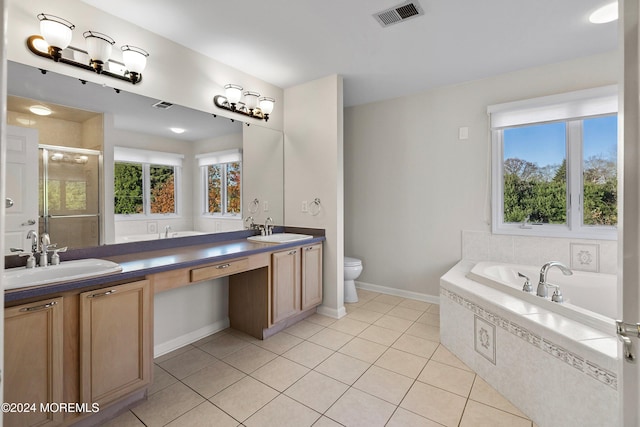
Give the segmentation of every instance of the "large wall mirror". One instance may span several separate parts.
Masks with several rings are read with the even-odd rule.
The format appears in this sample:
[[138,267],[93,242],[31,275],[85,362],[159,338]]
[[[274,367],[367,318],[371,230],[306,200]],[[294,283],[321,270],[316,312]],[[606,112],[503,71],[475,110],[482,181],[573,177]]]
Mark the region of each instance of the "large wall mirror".
[[[74,248],[242,229],[251,221],[262,224],[270,216],[275,224],[284,224],[283,137],[281,132],[196,110],[127,92],[9,61],[7,84],[7,197],[13,206],[6,210],[5,248],[31,249],[26,235],[31,230],[49,234],[53,243]],[[45,107],[33,112],[33,106]]]

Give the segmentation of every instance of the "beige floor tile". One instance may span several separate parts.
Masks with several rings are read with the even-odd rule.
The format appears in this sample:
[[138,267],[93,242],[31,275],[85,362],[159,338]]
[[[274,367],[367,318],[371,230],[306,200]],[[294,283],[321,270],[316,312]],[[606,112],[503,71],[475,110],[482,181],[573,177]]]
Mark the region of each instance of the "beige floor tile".
[[457,426],[461,418],[467,400],[460,396],[420,382],[415,382],[399,406],[431,420],[447,426]]
[[311,426],[320,418],[321,414],[295,401],[284,395],[280,395],[246,420],[243,424],[248,427],[300,427]]
[[367,303],[360,307],[360,308],[385,314],[386,313],[396,306],[379,302],[375,300],[372,300]]
[[314,370],[346,384],[352,385],[371,365],[367,363],[349,356],[339,353],[335,353],[315,368]]
[[439,345],[439,343],[410,335],[404,334],[393,343],[391,347],[400,350],[428,359],[434,354]]
[[395,410],[395,406],[383,400],[353,388],[350,388],[326,413],[325,415],[338,422],[346,426],[355,427],[369,427],[384,426]]
[[167,425],[167,427],[238,427],[238,422],[208,401],[205,402],[176,419]]
[[133,408],[132,411],[146,426],[162,426],[173,420],[204,402],[203,398],[185,385],[179,382],[172,385],[160,391],[149,397],[147,401]]
[[327,328],[319,332],[308,339],[311,342],[317,344],[335,351],[350,341],[354,338],[353,336],[348,334],[331,329]]
[[302,339],[288,334],[284,332],[280,332],[270,337],[265,340],[255,343],[265,349],[272,352],[280,355],[284,353],[297,345],[302,342]]
[[338,350],[338,352],[342,353],[371,364],[373,363],[386,351],[387,347],[377,343],[356,337],[348,343]]
[[431,359],[442,363],[462,369],[469,371],[473,371],[465,364],[452,353],[442,345],[439,345],[431,357]]
[[230,333],[215,338],[201,345],[199,348],[220,359],[221,359],[249,345],[249,342],[239,338]]
[[401,318],[406,320],[415,321],[422,315],[424,314],[424,312],[404,307],[396,306],[387,313],[387,315]]
[[427,302],[410,299],[406,299],[397,305],[400,307],[403,307],[407,308],[424,312],[430,308],[432,304]]
[[358,288],[357,291],[358,296],[360,301],[369,301],[381,295],[380,293],[363,289]]
[[221,391],[244,378],[247,375],[224,362],[218,361],[200,370],[182,380],[185,384],[206,398],[210,398]]
[[173,376],[156,364],[152,365],[154,370],[153,375],[153,382],[150,386],[148,390],[148,395],[151,395],[177,382],[179,380]]
[[104,427],[144,427],[144,424],[130,411],[128,411],[111,420],[101,425]]
[[412,379],[396,373],[376,366],[371,366],[353,385],[353,387],[393,404],[398,405],[402,400],[414,381]]
[[285,390],[309,372],[309,368],[303,366],[287,359],[283,357],[278,357],[255,371],[250,375],[254,378],[281,392]]
[[354,320],[357,320],[368,323],[373,323],[384,315],[381,313],[359,308],[361,309],[357,309],[350,311],[347,317]]
[[433,421],[427,419],[402,408],[397,408],[397,409],[385,427],[441,427],[442,425]]
[[284,357],[311,369],[315,368],[319,364],[335,352],[330,349],[308,341],[304,341],[282,355]]
[[476,401],[516,415],[523,418],[527,418],[527,416],[523,413],[509,401],[480,377],[477,374],[470,394],[468,398]]
[[460,427],[531,427],[532,423],[531,421],[483,404],[469,400],[464,411],[462,419],[460,423]]
[[249,344],[249,345],[225,357],[223,361],[245,373],[249,374],[277,357],[276,354],[257,346],[253,344]]
[[421,317],[416,320],[416,322],[439,327],[440,325],[440,315],[435,313],[433,313],[425,312]]
[[373,301],[374,301],[385,304],[393,305],[397,305],[405,300],[403,297],[396,296],[392,295],[382,294],[374,298]]
[[337,320],[317,313],[316,313],[304,319],[307,321],[318,324],[325,327],[329,326]]
[[454,367],[432,360],[430,360],[425,367],[418,378],[419,381],[435,386],[459,395],[468,398],[475,377],[474,373]]
[[427,312],[439,314],[440,312],[440,306],[437,304],[433,304],[432,306],[427,309]]
[[421,338],[430,340],[435,342],[439,342],[440,338],[440,331],[439,327],[434,326],[420,323],[415,323],[405,331],[406,334],[413,335]]
[[412,321],[392,316],[385,315],[376,321],[374,325],[400,332],[405,332],[413,323]]
[[194,348],[195,347],[191,345],[187,345],[183,347],[182,347],[170,352],[160,356],[154,358],[154,363],[155,363],[159,364],[179,355],[188,351]]
[[372,341],[382,345],[389,346],[393,344],[403,333],[374,325],[372,325],[363,331],[358,337]]
[[416,379],[424,367],[427,363],[428,359],[417,356],[413,354],[392,348],[389,348],[375,363],[375,365],[408,377],[412,379]]
[[352,319],[348,317],[343,317],[343,318],[334,323],[327,328],[335,330],[351,335],[356,336],[366,329],[369,325],[368,323],[357,320]]
[[179,379],[182,379],[217,361],[217,359],[210,354],[198,348],[192,347],[190,350],[158,364],[162,368],[172,375]]
[[323,414],[349,387],[345,384],[315,371],[311,371],[306,375],[286,390],[284,394],[309,407]]
[[285,332],[289,334],[297,337],[302,339],[306,339],[322,330],[324,327],[315,323],[310,322],[303,320],[286,329]]
[[314,422],[313,427],[342,427],[342,424],[339,423],[327,417],[323,416],[315,423]]
[[222,330],[207,336],[199,340],[192,343],[191,345],[198,347],[214,339],[226,334],[230,333],[231,329],[227,328],[227,329]]
[[209,400],[236,420],[243,421],[276,397],[278,396],[278,392],[270,387],[250,377],[245,377],[216,395]]
[[252,336],[244,332],[229,328],[228,330],[230,335],[234,336],[235,337],[254,344],[258,342],[261,342],[262,340]]

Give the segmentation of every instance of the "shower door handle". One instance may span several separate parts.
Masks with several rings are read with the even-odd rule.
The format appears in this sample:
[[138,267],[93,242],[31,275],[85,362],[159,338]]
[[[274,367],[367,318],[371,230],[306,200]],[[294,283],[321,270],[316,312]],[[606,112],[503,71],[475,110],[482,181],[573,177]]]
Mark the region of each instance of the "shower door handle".
[[632,334],[640,338],[640,323],[633,324],[624,322],[620,320],[616,320],[616,332],[620,340],[623,344],[624,358],[629,362],[634,363],[636,358],[632,351],[632,342],[627,334]]
[[21,224],[23,226],[29,226],[37,224],[35,223],[37,222],[33,219],[29,219],[28,221]]

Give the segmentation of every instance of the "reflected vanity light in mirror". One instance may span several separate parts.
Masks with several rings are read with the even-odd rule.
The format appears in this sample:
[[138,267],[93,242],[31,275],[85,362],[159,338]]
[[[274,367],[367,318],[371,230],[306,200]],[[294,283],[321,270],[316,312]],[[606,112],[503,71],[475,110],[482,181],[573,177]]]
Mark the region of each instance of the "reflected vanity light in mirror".
[[[75,26],[67,20],[53,15],[41,13],[37,16],[40,21],[40,29],[41,35],[33,35],[27,38],[27,45],[30,51],[39,56],[50,59],[56,62],[62,63],[135,84],[142,80],[142,72],[146,65],[148,53],[140,48],[128,45],[121,46],[123,63],[110,58],[112,46],[116,43],[110,36],[94,31],[87,31],[83,34],[87,43],[87,51],[69,45],[72,37],[72,32]],[[75,58],[87,56],[90,60],[88,64],[76,61]],[[66,48],[74,59],[69,59],[65,53]],[[108,66],[112,63],[125,67]]]

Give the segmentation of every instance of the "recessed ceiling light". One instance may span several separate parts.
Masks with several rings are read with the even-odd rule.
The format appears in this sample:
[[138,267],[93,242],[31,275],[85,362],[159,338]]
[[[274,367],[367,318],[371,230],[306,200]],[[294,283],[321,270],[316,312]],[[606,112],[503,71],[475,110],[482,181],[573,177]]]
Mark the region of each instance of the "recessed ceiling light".
[[42,116],[47,116],[51,114],[52,114],[52,112],[48,107],[41,105],[34,105],[29,107],[29,110],[34,114]]
[[595,11],[590,15],[589,20],[591,23],[598,24],[606,23],[614,21],[618,19],[618,3],[614,2],[604,6],[600,8]]
[[181,134],[185,132],[185,129],[182,128],[172,127],[171,126],[170,130],[175,133],[177,134]]

